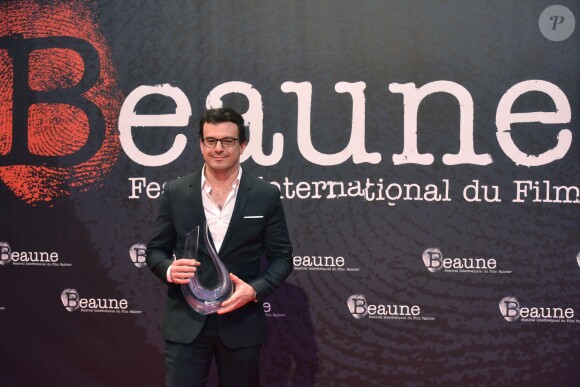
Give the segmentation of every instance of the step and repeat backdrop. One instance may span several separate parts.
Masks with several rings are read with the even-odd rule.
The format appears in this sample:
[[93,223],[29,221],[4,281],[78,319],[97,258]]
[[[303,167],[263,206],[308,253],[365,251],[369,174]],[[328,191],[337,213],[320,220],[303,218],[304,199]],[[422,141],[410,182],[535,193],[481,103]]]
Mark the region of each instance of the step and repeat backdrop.
[[144,254],[165,183],[202,167],[196,124],[204,108],[227,106],[242,112],[249,126],[250,138],[242,168],[279,187],[294,247],[294,273],[262,306],[268,318],[268,341],[263,350],[261,377],[265,386],[506,385],[574,385],[580,377],[580,132],[578,128],[579,68],[578,1],[408,1],[20,1],[0,2],[0,363],[0,384],[7,386],[162,386],[164,344],[160,330],[166,287],[146,268]]

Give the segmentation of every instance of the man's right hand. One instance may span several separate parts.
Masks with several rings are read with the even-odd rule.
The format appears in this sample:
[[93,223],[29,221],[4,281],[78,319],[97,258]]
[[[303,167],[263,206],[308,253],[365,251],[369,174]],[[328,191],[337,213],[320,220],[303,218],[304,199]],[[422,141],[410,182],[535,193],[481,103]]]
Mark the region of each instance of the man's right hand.
[[170,276],[173,283],[178,284],[187,284],[194,275],[196,271],[196,267],[200,265],[198,261],[194,259],[178,259],[173,262],[170,269]]

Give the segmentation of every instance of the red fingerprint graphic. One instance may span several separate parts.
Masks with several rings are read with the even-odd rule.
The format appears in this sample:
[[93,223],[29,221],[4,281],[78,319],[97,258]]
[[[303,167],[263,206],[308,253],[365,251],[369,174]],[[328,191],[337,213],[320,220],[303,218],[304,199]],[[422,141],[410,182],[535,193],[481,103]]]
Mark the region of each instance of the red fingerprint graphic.
[[[51,159],[73,155],[81,150],[90,140],[91,130],[105,131],[97,136],[99,147],[88,153],[91,155],[75,165],[59,165],[58,159],[53,163],[27,163],[25,159],[0,165],[0,179],[19,198],[32,205],[43,203],[53,204],[69,196],[72,190],[85,191],[101,184],[117,160],[120,149],[117,130],[118,114],[123,98],[117,86],[116,72],[111,61],[110,50],[96,22],[90,1],[59,1],[39,3],[25,0],[0,4],[0,39],[12,39],[16,36],[22,42],[42,42],[54,37],[55,41],[72,38],[88,43],[98,55],[97,60],[90,56],[84,56],[71,47],[40,47],[28,48],[27,69],[19,69],[10,50],[0,47],[0,159],[13,155],[18,130],[22,130],[14,121],[15,106],[24,103],[15,97],[15,77],[22,70],[28,74],[25,89],[31,94],[56,96],[53,101],[26,102],[24,110],[28,121],[20,124],[26,128],[25,149],[26,153],[38,158]],[[58,97],[80,84],[88,70],[92,70],[96,75],[89,88],[77,97],[85,105],[58,101]],[[90,114],[99,116],[99,121],[105,123],[96,128],[91,126]],[[79,107],[89,105],[91,109]]]

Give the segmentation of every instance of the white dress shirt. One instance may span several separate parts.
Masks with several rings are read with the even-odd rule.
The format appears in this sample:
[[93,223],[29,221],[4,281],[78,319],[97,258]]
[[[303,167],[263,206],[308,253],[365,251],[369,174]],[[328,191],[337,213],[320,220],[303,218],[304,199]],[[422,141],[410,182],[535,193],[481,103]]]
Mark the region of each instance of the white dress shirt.
[[212,187],[206,179],[205,176],[205,165],[204,165],[201,178],[202,200],[206,220],[217,252],[219,252],[229,225],[235,205],[239,184],[241,179],[242,169],[240,166],[239,172],[236,178],[232,183],[231,189],[221,210],[211,197]]

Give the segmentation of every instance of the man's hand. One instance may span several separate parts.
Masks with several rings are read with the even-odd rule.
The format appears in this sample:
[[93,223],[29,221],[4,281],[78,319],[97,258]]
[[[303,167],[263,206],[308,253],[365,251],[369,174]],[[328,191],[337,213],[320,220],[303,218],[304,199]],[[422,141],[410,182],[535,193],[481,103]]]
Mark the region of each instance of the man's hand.
[[227,300],[222,303],[220,309],[216,312],[219,314],[224,314],[235,310],[241,307],[254,300],[255,291],[253,287],[243,281],[234,274],[230,273],[230,277],[234,285],[235,290],[231,297]]
[[171,266],[170,272],[171,280],[176,284],[187,284],[194,275],[196,271],[196,267],[200,265],[198,261],[194,259],[178,259],[173,262]]

